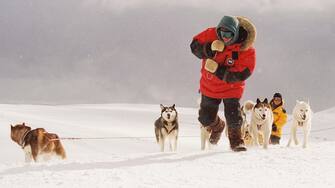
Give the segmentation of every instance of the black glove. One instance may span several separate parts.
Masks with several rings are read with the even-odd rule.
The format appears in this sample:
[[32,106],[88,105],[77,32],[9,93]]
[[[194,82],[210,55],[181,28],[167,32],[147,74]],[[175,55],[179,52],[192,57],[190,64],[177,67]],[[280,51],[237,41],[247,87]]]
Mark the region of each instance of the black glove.
[[220,65],[217,69],[215,73],[215,74],[219,79],[224,80],[226,76],[227,72],[228,74],[227,67],[226,66]]
[[275,132],[277,131],[277,126],[274,124],[272,124],[272,131]]
[[212,51],[211,47],[211,43],[206,43],[204,46],[204,56],[207,58],[213,58],[215,56],[216,52]]

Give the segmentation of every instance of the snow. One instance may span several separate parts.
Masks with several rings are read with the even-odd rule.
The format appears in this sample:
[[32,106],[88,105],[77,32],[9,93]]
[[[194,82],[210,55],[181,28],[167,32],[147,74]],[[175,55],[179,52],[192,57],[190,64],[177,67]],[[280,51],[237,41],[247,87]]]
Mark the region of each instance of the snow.
[[[307,149],[303,149],[300,145],[289,148],[285,147],[288,137],[290,122],[285,127],[281,145],[277,146],[272,146],[267,150],[260,148],[252,148],[243,153],[235,153],[229,150],[227,138],[223,138],[217,147],[209,151],[200,151],[200,132],[197,120],[197,109],[176,107],[179,113],[180,131],[177,153],[168,152],[161,153],[155,141],[153,125],[154,120],[160,116],[160,105],[129,104],[98,104],[96,105],[70,105],[58,106],[36,105],[0,105],[0,147],[2,151],[0,155],[0,187],[82,187],[226,187],[328,187],[334,187],[335,183],[335,149],[334,145],[335,125],[335,108],[314,114],[310,144]],[[67,152],[68,159],[64,161],[54,161],[25,164],[23,150],[15,143],[9,139],[10,125],[24,122],[34,128],[41,127],[64,138],[87,138],[75,140],[61,140]],[[300,142],[303,135],[299,135]]]

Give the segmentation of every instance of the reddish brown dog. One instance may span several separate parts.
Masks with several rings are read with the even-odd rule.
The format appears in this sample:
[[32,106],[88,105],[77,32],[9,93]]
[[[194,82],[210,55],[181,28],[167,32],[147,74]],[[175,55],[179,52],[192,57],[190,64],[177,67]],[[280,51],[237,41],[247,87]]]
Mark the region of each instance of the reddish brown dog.
[[25,123],[21,123],[23,124],[18,124],[14,126],[11,125],[11,139],[19,145],[21,146],[25,153],[25,158],[26,162],[34,161],[47,160],[54,156],[57,156],[62,159],[66,159],[66,154],[64,149],[57,135],[52,133],[48,133],[44,128],[31,129],[31,127],[25,125]]

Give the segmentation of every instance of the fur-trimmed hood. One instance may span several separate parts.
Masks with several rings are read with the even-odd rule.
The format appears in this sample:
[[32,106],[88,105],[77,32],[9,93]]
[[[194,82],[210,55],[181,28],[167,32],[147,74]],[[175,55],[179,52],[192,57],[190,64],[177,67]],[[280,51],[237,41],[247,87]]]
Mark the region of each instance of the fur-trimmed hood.
[[246,50],[251,47],[254,43],[256,39],[256,34],[257,34],[255,25],[248,19],[246,17],[238,16],[237,17],[238,21],[239,19],[239,23],[240,27],[242,27],[246,30],[248,34],[246,39],[241,43],[241,50]]

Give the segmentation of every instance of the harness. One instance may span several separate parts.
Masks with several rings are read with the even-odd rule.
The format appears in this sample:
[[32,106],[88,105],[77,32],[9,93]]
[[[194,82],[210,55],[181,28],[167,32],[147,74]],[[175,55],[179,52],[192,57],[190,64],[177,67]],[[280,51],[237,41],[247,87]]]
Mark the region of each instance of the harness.
[[33,130],[29,130],[27,131],[26,131],[20,140],[18,144],[23,148],[24,148],[25,142],[25,137]]
[[298,126],[302,127],[304,124],[304,122],[302,121],[298,121]]
[[176,122],[178,121],[175,120],[171,122],[171,125],[173,125],[173,128],[169,131],[167,127],[168,125],[169,127],[169,123],[165,120],[164,121],[162,117],[162,122],[164,126],[163,127],[169,135],[172,131],[177,129]]
[[[34,130],[28,130],[30,131],[26,131],[20,140],[18,144],[23,148],[21,149],[24,149],[25,143],[25,139],[28,134]],[[44,134],[49,132],[43,132],[44,136],[48,139],[48,142],[51,142],[61,140],[58,138],[51,138],[46,134]]]
[[257,123],[257,129],[260,130],[262,126],[263,125],[258,125]]

